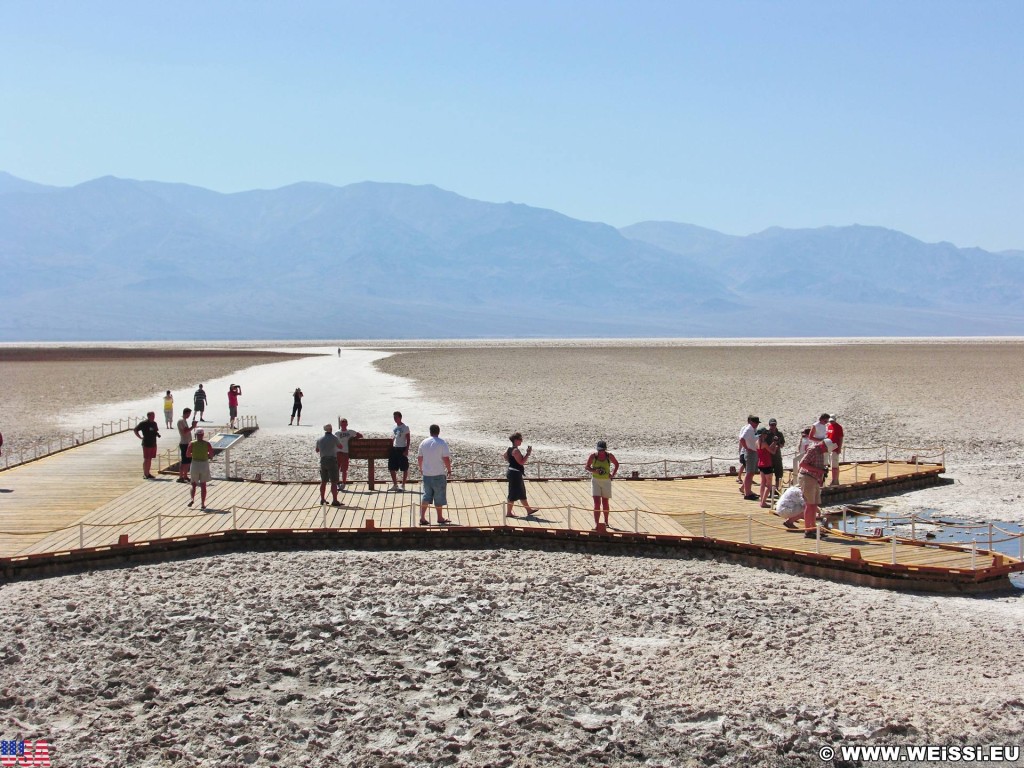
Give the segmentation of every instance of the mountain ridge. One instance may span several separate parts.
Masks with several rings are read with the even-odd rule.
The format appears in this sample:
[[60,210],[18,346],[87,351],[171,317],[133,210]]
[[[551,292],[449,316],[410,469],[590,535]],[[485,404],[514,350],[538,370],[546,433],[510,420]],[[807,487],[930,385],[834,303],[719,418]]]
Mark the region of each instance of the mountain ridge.
[[[798,230],[774,227],[744,237],[679,222],[640,222],[620,229],[520,203],[477,201],[434,186],[365,181],[341,187],[304,181],[277,189],[222,193],[187,184],[102,177],[70,187],[48,187],[0,173],[0,263],[8,277],[0,291],[8,310],[0,324],[0,340],[127,338],[342,338],[516,336],[808,336],[807,309],[816,302],[829,312],[819,335],[995,335],[1024,332],[1024,251],[996,253],[923,242],[895,230],[859,225]],[[73,325],[60,315],[75,312]]]

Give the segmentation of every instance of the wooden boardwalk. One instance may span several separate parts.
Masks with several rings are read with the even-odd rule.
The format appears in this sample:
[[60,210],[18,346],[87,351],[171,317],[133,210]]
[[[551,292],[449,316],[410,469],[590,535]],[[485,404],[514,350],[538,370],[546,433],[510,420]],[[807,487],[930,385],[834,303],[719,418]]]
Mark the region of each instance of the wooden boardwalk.
[[[169,543],[237,532],[357,532],[371,529],[398,537],[442,530],[435,524],[423,529],[418,523],[419,483],[412,483],[406,492],[370,491],[365,483],[352,483],[340,494],[341,508],[319,504],[319,484],[213,480],[206,511],[188,507],[189,487],[164,474],[152,481],[142,480],[140,444],[130,433],[115,436],[0,473],[0,517],[0,560],[12,565],[53,555],[151,542]],[[588,480],[529,480],[530,502],[542,510],[532,517],[505,518],[505,482],[493,480],[451,482],[446,515],[454,525],[443,530],[499,531],[524,535],[673,542],[762,558],[799,561],[820,570],[900,573],[922,578],[979,581],[1020,569],[1023,565],[1004,555],[900,540],[845,537],[833,531],[813,540],[784,528],[776,515],[741,497],[735,477],[726,475],[675,479],[617,480],[609,529],[595,531]],[[873,493],[906,480],[936,480],[941,467],[893,462],[842,468],[840,494],[869,484]],[[436,512],[427,510],[433,524]]]

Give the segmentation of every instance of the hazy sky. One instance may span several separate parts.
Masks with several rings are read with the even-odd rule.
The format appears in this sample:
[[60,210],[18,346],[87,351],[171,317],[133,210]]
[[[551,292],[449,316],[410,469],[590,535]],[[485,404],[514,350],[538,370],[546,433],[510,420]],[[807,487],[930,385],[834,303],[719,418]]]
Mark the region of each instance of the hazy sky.
[[313,180],[339,185],[365,180],[433,184],[482,201],[517,201],[619,226],[650,218],[688,222],[740,235],[772,226],[805,227],[859,223],[893,227],[925,240],[997,250],[1024,246],[1024,0],[784,2],[547,0],[203,2],[0,0],[0,169],[33,181],[67,186],[103,175],[188,183],[226,192]]

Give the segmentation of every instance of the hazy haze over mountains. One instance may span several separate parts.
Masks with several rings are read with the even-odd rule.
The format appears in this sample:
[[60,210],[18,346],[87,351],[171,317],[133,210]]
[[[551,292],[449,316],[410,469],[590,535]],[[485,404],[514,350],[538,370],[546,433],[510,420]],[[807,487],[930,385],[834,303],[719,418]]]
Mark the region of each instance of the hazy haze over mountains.
[[434,187],[364,182],[343,187],[304,182],[275,190],[222,194],[188,185],[101,178],[68,188],[39,185],[0,172],[0,253],[5,277],[0,292],[6,310],[0,323],[0,341],[45,340],[232,338],[317,338],[591,336],[951,335],[1024,334],[1024,253],[960,249],[948,243],[926,244],[896,231],[862,226],[794,230],[772,229],[742,238],[676,222],[645,222],[619,229],[520,204],[479,202]]

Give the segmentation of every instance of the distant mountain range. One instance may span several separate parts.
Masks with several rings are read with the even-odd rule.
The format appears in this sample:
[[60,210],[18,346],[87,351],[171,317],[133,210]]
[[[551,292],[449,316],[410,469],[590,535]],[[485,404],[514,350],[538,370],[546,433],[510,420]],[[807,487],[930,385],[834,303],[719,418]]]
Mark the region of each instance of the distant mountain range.
[[191,186],[104,177],[69,188],[40,185],[0,172],[1,340],[381,338],[571,336],[772,336],[1024,334],[1024,251],[996,253],[922,242],[890,229],[858,226],[798,230],[772,229],[743,238],[681,223],[645,222],[619,229],[520,204],[478,202],[435,187],[364,182],[343,187],[304,182],[275,190],[222,194]]

